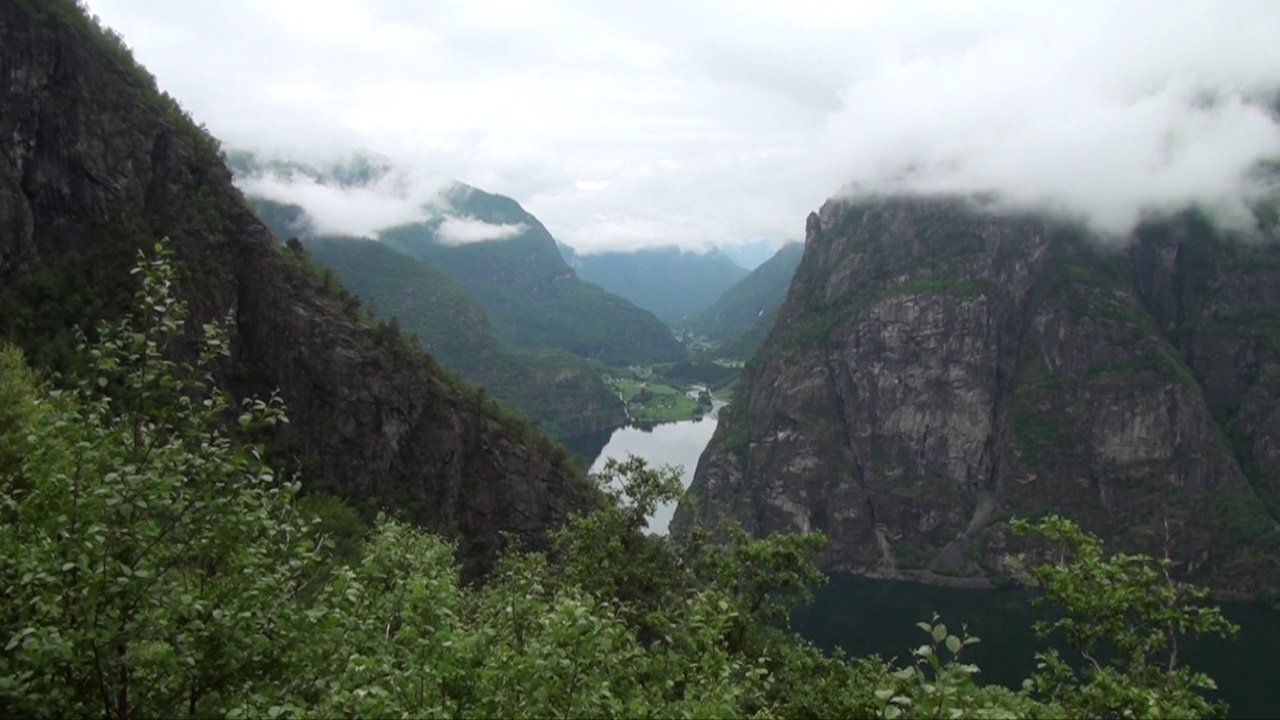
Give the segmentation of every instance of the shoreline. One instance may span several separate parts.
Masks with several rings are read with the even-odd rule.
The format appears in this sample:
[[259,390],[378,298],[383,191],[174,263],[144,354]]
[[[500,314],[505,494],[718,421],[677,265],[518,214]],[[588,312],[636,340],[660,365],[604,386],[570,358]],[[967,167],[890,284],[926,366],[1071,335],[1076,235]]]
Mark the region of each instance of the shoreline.
[[[905,570],[887,571],[879,570],[861,571],[846,569],[834,568],[823,571],[829,574],[837,574],[862,577],[875,580],[906,582],[924,585],[972,590],[1030,589],[1025,585],[1012,580],[1007,583],[998,583],[987,577],[962,577],[942,575],[929,570]],[[1209,600],[1221,603],[1257,603],[1257,593],[1232,590],[1209,588]]]

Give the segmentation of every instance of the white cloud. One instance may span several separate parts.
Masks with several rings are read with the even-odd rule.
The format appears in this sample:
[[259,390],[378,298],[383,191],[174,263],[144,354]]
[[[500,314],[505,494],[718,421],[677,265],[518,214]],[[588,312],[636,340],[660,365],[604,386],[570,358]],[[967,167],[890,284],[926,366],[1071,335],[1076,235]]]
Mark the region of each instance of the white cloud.
[[442,243],[448,245],[457,245],[511,238],[524,232],[528,228],[523,224],[491,224],[477,219],[450,216],[445,218],[436,230],[436,237]]
[[393,173],[372,184],[361,186],[344,186],[323,183],[314,178],[297,175],[286,178],[273,174],[237,179],[238,186],[247,194],[282,203],[297,205],[306,210],[316,231],[321,234],[373,237],[379,230],[424,219],[434,214],[432,206],[439,206],[440,192],[451,184],[447,179]]
[[1249,193],[1248,172],[1262,158],[1280,156],[1280,127],[1266,103],[1280,83],[1280,53],[1264,41],[1263,24],[1242,7],[1216,5],[1222,12],[1205,12],[1210,6],[1173,6],[1148,14],[1092,10],[1079,16],[1074,5],[1023,21],[1017,33],[986,38],[962,51],[941,56],[933,54],[893,61],[843,90],[847,109],[829,119],[825,142],[850,163],[850,191],[894,189],[925,192],[995,191],[1012,204],[1049,206],[1087,217],[1099,230],[1125,233],[1144,211],[1173,209],[1197,201],[1220,209],[1226,217],[1242,218]]
[[[1051,203],[1111,230],[1121,229],[1143,210],[1198,200],[1237,215],[1251,189],[1241,175],[1258,158],[1280,154],[1280,136],[1274,116],[1261,110],[1254,99],[1280,87],[1280,3],[1263,0],[989,2],[864,0],[832,6],[815,0],[616,3],[559,0],[535,4],[515,1],[299,0],[89,0],[92,8],[120,30],[158,79],[229,145],[304,154],[367,146],[393,159],[406,172],[449,177],[518,199],[560,239],[582,250],[674,244],[689,247],[799,238],[807,212],[852,182],[871,189],[997,191],[1018,205]],[[359,196],[314,198],[343,210],[317,209],[337,226],[359,227],[412,210],[414,199],[393,193],[367,211],[350,206]]]

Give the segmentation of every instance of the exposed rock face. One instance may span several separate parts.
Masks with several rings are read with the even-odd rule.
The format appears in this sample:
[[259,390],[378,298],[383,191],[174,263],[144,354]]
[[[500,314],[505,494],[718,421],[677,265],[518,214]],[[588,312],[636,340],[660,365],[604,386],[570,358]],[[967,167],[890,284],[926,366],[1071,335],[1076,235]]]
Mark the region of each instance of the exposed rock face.
[[1167,547],[1183,573],[1222,588],[1248,590],[1280,581],[1280,546],[1275,519],[1280,343],[1280,254],[1274,244],[1245,246],[1221,238],[1193,214],[1144,229],[1125,250],[1102,248],[1069,226],[1036,217],[991,213],[956,199],[889,199],[851,203],[831,201],[809,218],[805,254],[769,339],[744,374],[741,390],[722,420],[676,517],[676,532],[699,520],[733,517],[755,532],[822,530],[829,536],[827,564],[832,569],[873,574],[929,574],[978,577],[998,574],[1011,543],[1005,519],[1055,512],[1071,517],[1118,548],[1161,554]]
[[134,250],[167,235],[174,242],[184,275],[183,291],[197,322],[235,317],[234,360],[224,371],[238,394],[279,389],[293,420],[281,442],[289,454],[324,481],[345,496],[391,505],[430,525],[458,532],[467,551],[480,552],[496,547],[502,530],[532,541],[592,497],[568,468],[511,434],[507,426],[472,408],[425,360],[379,338],[315,285],[275,242],[245,204],[210,139],[190,123],[108,37],[92,26],[69,0],[21,0],[0,4],[0,235],[0,294],[9,293],[39,320],[7,327],[17,341],[30,345],[34,334],[61,332],[34,304],[42,301],[32,270],[84,279],[84,296],[103,300],[104,312],[129,301],[123,271],[133,262]]

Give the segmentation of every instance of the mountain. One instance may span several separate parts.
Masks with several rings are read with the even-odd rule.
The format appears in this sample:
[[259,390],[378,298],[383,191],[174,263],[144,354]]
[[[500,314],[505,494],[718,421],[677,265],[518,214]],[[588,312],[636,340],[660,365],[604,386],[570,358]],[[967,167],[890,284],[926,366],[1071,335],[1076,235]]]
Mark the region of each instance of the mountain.
[[754,270],[771,258],[775,256],[780,246],[787,244],[763,240],[756,240],[725,246],[718,249],[723,253],[733,262],[749,271]]
[[[682,328],[721,343],[730,342],[741,350],[736,353],[746,360],[754,353],[772,325],[803,253],[803,245],[799,243],[787,243],[774,256],[729,288],[710,306],[678,324]],[[751,336],[732,342],[747,333]]]
[[664,247],[625,252],[607,252],[592,254],[581,254],[562,248],[579,276],[627,300],[669,322],[706,308],[726,289],[746,276],[747,271],[732,261],[726,254],[714,249],[704,253],[682,250],[677,247]]
[[306,241],[305,250],[317,261],[333,270],[343,285],[373,307],[376,315],[395,319],[400,328],[414,336],[422,347],[465,378],[486,388],[493,397],[521,410],[553,436],[568,438],[606,430],[626,423],[625,404],[602,380],[602,371],[580,357],[556,349],[535,354],[514,350],[499,340],[490,323],[486,310],[457,282],[429,264],[407,256],[377,242],[357,239],[317,238]]
[[767,341],[747,367],[676,515],[675,532],[730,516],[754,532],[823,530],[830,539],[825,564],[834,569],[884,576],[992,578],[1010,571],[1003,558],[1024,545],[1008,532],[1008,518],[1064,514],[1106,539],[1112,549],[1171,555],[1178,573],[1216,588],[1249,591],[1280,586],[1280,251],[1280,244],[1227,234],[1194,210],[1140,227],[1122,248],[1103,245],[1078,227],[1035,215],[998,212],[961,199],[902,197],[828,202],[808,220],[803,258]]
[[535,546],[571,513],[589,507],[599,497],[571,467],[562,448],[444,369],[388,326],[373,328],[360,319],[338,288],[326,288],[293,253],[274,240],[233,185],[217,141],[196,125],[133,59],[117,35],[98,27],[73,0],[18,0],[0,4],[0,62],[6,77],[0,91],[0,291],[0,336],[21,345],[35,363],[67,371],[71,327],[115,316],[134,296],[131,269],[139,251],[168,236],[179,262],[178,292],[191,308],[191,326],[232,318],[232,355],[215,370],[237,398],[279,390],[292,420],[268,441],[272,454],[300,470],[304,487],[332,490],[370,511],[383,507],[460,539],[462,556],[470,561],[490,557],[504,542],[504,532]]
[[[533,351],[560,349],[613,365],[645,364],[683,359],[684,350],[661,320],[627,301],[579,278],[561,257],[555,241],[544,225],[512,199],[457,183],[441,196],[444,213],[429,220],[386,229],[379,233],[379,239],[391,247],[435,265],[460,282],[487,309],[500,337],[518,347]],[[483,240],[450,237],[450,218],[474,222],[477,230],[510,234]]]
[[363,187],[390,177],[394,171],[394,166],[389,158],[361,148],[350,152],[347,156],[318,163],[302,162],[294,159],[276,158],[265,158],[247,150],[234,149],[226,152],[226,162],[237,177],[248,177],[269,175],[285,180],[304,178],[322,185],[348,188]]
[[[563,260],[549,231],[513,199],[454,182],[446,182],[436,195],[419,208],[420,219],[376,229],[372,234],[389,247],[434,266],[462,285],[487,311],[494,331],[502,341],[527,351],[561,350],[613,365],[646,364],[684,359],[685,351],[659,319],[624,300],[580,279]],[[346,159],[317,164],[263,158],[239,150],[229,157],[241,184],[268,176],[284,183],[300,180],[334,188],[405,192],[409,180],[396,173],[389,159],[366,152],[356,152]],[[325,230],[316,228],[310,216],[296,207],[260,196],[250,196],[265,221],[281,235],[314,238]],[[279,218],[269,213],[287,213]]]

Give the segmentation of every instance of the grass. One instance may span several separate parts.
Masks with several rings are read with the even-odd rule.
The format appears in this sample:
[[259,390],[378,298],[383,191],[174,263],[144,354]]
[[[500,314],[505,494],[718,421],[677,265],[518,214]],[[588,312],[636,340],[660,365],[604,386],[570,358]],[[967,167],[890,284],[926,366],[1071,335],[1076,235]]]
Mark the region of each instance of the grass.
[[657,422],[666,422],[693,419],[704,414],[705,406],[700,406],[696,400],[687,396],[684,390],[668,385],[622,378],[615,381],[627,405],[630,415],[637,420]]

